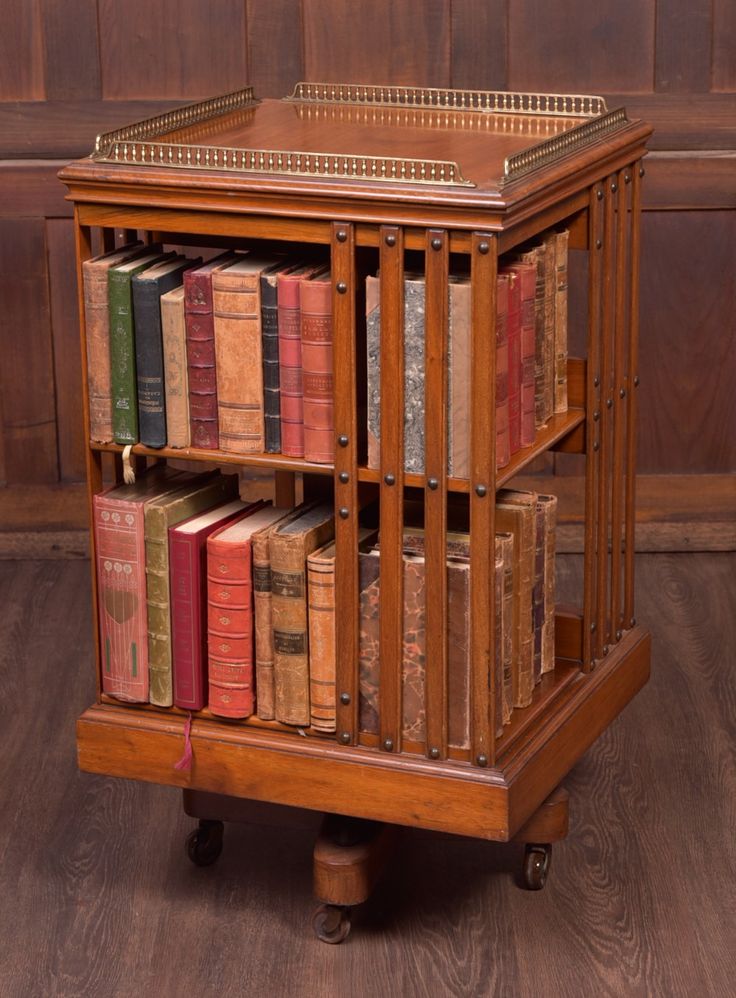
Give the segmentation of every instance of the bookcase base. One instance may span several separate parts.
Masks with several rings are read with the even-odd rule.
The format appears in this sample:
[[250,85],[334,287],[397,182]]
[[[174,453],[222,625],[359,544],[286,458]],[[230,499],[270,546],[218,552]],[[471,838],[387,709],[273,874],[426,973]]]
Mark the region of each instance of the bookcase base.
[[651,638],[640,626],[630,630],[591,674],[582,674],[566,688],[553,711],[540,717],[501,759],[499,767],[483,769],[465,763],[434,761],[418,756],[394,756],[381,750],[349,746],[196,718],[190,731],[194,760],[190,771],[177,771],[174,766],[183,753],[185,716],[100,703],[91,707],[77,721],[78,765],[84,771],[275,803],[506,842],[518,832],[589,747],[648,680]]

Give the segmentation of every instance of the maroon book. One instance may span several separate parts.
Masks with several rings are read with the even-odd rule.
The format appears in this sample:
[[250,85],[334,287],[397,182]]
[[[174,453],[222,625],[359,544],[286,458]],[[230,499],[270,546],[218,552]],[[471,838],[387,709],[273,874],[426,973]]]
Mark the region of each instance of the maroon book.
[[301,314],[301,337],[303,381],[304,456],[306,460],[318,463],[331,463],[334,459],[334,403],[333,380],[332,317],[332,276],[329,272],[302,282],[300,292]]
[[535,318],[536,266],[528,263],[515,263],[508,267],[508,272],[516,274],[519,278],[520,294],[521,404],[521,447],[533,446],[535,439]]

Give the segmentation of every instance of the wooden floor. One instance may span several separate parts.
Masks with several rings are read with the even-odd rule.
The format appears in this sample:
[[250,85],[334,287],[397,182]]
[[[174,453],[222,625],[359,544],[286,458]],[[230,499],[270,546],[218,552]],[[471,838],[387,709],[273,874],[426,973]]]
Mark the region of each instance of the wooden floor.
[[[525,893],[514,885],[519,848],[407,831],[396,863],[377,895],[355,916],[352,936],[339,948],[318,943],[311,934],[311,829],[228,826],[224,853],[215,867],[196,868],[184,857],[183,840],[194,822],[183,815],[177,791],[82,775],[75,768],[74,719],[93,698],[87,563],[83,561],[7,562],[0,564],[0,805],[0,994],[5,998],[48,996],[269,996],[517,996],[727,996],[736,991],[736,554],[641,555],[638,566],[638,616],[654,633],[653,680],[570,775],[572,832],[555,850],[550,880],[543,893]],[[580,560],[573,555],[560,560],[565,585],[577,580]]]

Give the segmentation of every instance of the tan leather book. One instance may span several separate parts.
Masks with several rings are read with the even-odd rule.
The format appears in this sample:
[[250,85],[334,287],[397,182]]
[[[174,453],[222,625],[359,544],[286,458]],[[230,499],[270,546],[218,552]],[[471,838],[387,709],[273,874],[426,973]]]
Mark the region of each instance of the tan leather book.
[[189,447],[191,441],[190,426],[186,336],[184,302],[185,298],[185,290],[183,285],[162,295],[160,300],[164,365],[164,377],[167,441],[169,447],[176,448]]
[[502,640],[501,645],[501,712],[504,725],[510,722],[514,703],[513,674],[514,652],[513,606],[514,590],[513,551],[513,535],[509,533],[497,533],[495,539],[495,550],[497,562],[501,561],[503,578],[501,600],[502,604],[501,629]]
[[283,723],[304,726],[310,725],[308,632],[306,566],[308,556],[334,536],[334,511],[330,504],[321,504],[310,509],[298,518],[277,526],[268,537],[271,568],[274,663],[274,717]]
[[537,498],[538,508],[543,509],[544,526],[543,617],[541,643],[541,675],[555,670],[555,568],[557,496],[539,494]]
[[568,349],[568,258],[569,230],[565,230],[556,233],[555,244],[556,273],[555,278],[555,347],[554,413],[565,413],[568,408],[567,367]]
[[534,643],[533,638],[532,596],[533,588],[536,526],[536,493],[502,490],[498,493],[496,509],[496,528],[502,532],[513,534],[514,595],[513,604],[513,703],[515,707],[525,707],[531,703],[534,684],[533,667]]
[[260,453],[265,451],[264,396],[263,383],[260,276],[277,266],[282,258],[275,256],[258,256],[250,254],[232,265],[214,273],[212,280],[219,438],[219,449],[236,453]]
[[500,737],[503,732],[504,720],[503,707],[503,601],[504,567],[503,560],[496,555],[494,566],[494,608],[495,612],[494,649],[493,671],[494,677],[494,709],[496,737]]

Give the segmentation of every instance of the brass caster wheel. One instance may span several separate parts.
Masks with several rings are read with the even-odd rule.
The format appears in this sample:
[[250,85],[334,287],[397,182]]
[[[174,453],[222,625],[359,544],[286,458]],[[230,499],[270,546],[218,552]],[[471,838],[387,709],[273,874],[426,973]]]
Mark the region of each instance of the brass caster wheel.
[[312,920],[313,929],[318,939],[328,944],[338,944],[345,940],[350,932],[351,927],[350,914],[350,908],[336,905],[322,904],[315,910]]
[[202,867],[211,865],[216,861],[222,852],[224,827],[223,822],[201,819],[198,827],[187,836],[185,844],[186,853],[191,862]]
[[548,844],[526,844],[522,875],[523,887],[528,890],[541,890],[545,885],[551,861],[552,846]]

